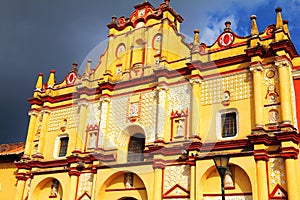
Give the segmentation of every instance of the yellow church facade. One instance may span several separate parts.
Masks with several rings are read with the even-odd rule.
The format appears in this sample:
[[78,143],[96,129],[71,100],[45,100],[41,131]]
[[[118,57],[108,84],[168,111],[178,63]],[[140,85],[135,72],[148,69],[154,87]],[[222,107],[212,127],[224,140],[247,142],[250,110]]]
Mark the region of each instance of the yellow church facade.
[[[300,90],[298,69],[300,65],[300,59],[291,40],[287,21],[282,19],[281,8],[276,8],[276,24],[268,26],[260,33],[256,24],[256,15],[250,18],[251,33],[245,37],[238,36],[230,27],[231,23],[226,21],[224,30],[211,46],[201,43],[199,36],[199,30],[195,30],[193,42],[187,42],[184,35],[180,33],[180,26],[184,19],[171,6],[169,0],[165,0],[157,9],[147,1],[135,6],[129,17],[113,17],[108,25],[109,32],[107,48],[98,60],[89,60],[83,73],[79,75],[76,62],[63,81],[58,84],[55,79],[55,70],[51,71],[47,80],[43,79],[43,74],[39,74],[33,96],[30,100],[30,119],[24,155],[21,161],[17,163],[17,189],[15,200],[38,200],[42,199],[73,200],[166,200],[170,199],[189,200],[213,200],[221,199],[220,177],[213,160],[216,156],[227,155],[230,159],[225,173],[224,184],[226,199],[254,200],[281,199],[300,200],[299,171],[299,138],[297,119],[298,100],[297,95]],[[92,62],[96,62],[97,66],[91,69]]]

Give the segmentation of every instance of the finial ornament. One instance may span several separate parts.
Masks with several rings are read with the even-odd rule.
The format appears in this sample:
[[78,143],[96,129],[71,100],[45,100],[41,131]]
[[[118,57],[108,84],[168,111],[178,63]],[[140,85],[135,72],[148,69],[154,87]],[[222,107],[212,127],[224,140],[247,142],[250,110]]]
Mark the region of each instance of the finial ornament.
[[111,24],[116,24],[117,17],[116,16],[112,16],[111,20],[112,18]]
[[199,29],[195,29],[194,32],[194,46],[196,44],[200,44],[200,41],[199,36],[200,30]]
[[230,21],[226,21],[225,23],[225,27],[224,31],[228,31],[232,32],[231,27],[230,29],[231,23]]
[[278,7],[275,9],[276,15],[276,29],[282,29],[283,27],[283,22],[281,13],[282,9],[283,8]]
[[91,63],[92,63],[91,59],[88,59],[87,64],[85,71],[86,74],[89,74],[91,70]]
[[50,73],[49,78],[47,83],[48,87],[49,88],[53,88],[55,83],[55,70],[51,70]]
[[77,72],[78,71],[77,68],[78,65],[77,62],[73,62],[73,67],[71,71]]
[[284,31],[289,35],[290,38],[290,33],[288,27],[288,20],[283,20],[283,27]]
[[250,32],[251,36],[252,36],[260,34],[259,33],[256,21],[256,15],[251,15],[250,18],[252,22],[251,29],[251,34]]
[[39,73],[38,75],[38,79],[36,85],[36,91],[41,91],[43,87],[43,73]]

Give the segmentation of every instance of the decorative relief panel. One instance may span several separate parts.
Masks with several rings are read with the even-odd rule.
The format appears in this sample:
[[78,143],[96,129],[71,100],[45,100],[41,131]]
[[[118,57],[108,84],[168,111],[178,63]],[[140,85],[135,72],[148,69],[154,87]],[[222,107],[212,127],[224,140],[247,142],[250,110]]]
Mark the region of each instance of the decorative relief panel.
[[73,106],[71,107],[53,110],[50,115],[50,118],[48,127],[48,131],[55,131],[60,129],[63,121],[66,119],[68,120],[68,127],[66,128],[73,128],[78,126],[78,106]]
[[178,184],[188,190],[189,190],[190,182],[190,166],[188,165],[177,165],[175,166],[169,166],[165,168],[164,175],[164,191],[167,191],[177,184]]
[[177,86],[175,87],[171,87],[169,88],[168,105],[168,112],[166,113],[169,117],[172,111],[173,110],[185,110],[188,108],[190,111],[191,96],[192,92],[190,84],[186,84],[184,85]]
[[141,95],[141,115],[140,122],[144,129],[146,136],[146,143],[153,142],[155,141],[155,133],[156,121],[156,117],[157,105],[155,95],[155,91],[147,93]]
[[269,161],[269,173],[270,187],[270,191],[272,191],[277,184],[281,185],[285,190],[286,188],[286,180],[285,167],[283,158],[270,158]]
[[224,92],[227,91],[230,93],[230,100],[232,101],[250,98],[252,95],[252,77],[251,73],[247,72],[247,73],[236,74],[236,75],[224,77],[217,78],[203,81],[201,89],[202,96],[201,99],[201,104],[203,105],[207,105],[211,104],[220,103],[224,100]]
[[83,195],[85,193],[89,194],[90,196],[92,192],[93,178],[93,173],[84,173],[80,175],[79,180],[78,187],[78,191],[77,196],[79,197]]
[[108,142],[107,147],[116,147],[117,141],[122,142],[118,140],[119,134],[120,136],[122,131],[126,126],[127,120],[126,115],[127,117],[127,104],[128,98],[129,97],[126,96],[118,98],[113,98],[110,105],[109,120],[108,133],[106,137],[107,137]]
[[269,86],[269,85],[273,85],[277,84],[279,79],[278,77],[278,73],[277,69],[273,66],[272,67],[266,68],[265,67],[264,74],[264,82],[263,80],[264,85]]
[[87,122],[87,126],[94,125],[98,125],[99,123],[100,115],[99,104],[97,103],[93,103],[89,105],[88,108]]

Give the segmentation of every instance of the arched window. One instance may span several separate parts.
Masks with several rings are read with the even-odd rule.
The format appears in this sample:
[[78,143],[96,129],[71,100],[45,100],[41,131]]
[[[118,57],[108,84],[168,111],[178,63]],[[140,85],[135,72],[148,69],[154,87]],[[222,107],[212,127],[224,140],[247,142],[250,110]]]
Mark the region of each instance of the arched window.
[[139,133],[136,134],[130,137],[130,139],[128,147],[128,162],[141,161],[145,160],[144,159],[144,154],[143,154],[145,146],[145,137],[143,134]]

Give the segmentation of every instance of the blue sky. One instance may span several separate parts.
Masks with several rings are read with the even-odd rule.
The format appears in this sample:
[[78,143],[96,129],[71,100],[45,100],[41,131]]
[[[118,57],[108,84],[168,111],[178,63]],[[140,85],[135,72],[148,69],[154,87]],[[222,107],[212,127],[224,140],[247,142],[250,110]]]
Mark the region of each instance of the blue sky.
[[[112,15],[129,17],[130,13],[134,10],[133,6],[144,0],[33,0],[2,0],[0,4],[0,61],[2,71],[0,81],[1,98],[0,103],[0,143],[16,142],[25,140],[29,118],[27,114],[30,107],[27,99],[32,96],[38,73],[43,72],[45,82],[51,69],[56,70],[56,79],[60,83],[70,70],[74,61],[81,63],[93,48],[105,40],[108,33],[107,25],[110,21]],[[230,20],[232,24],[232,30],[240,36],[249,36],[251,26],[250,15],[256,14],[260,33],[270,24],[275,24],[275,8],[279,6],[283,8],[282,14],[284,19],[289,20],[289,28],[291,36],[297,50],[300,51],[300,28],[298,24],[300,7],[300,0],[254,0],[250,1],[232,0],[171,0],[170,5],[185,19],[180,30],[185,34],[192,37],[194,29],[200,29],[200,40],[208,45],[212,44],[223,30],[225,21]],[[156,7],[164,0],[149,0]]]

